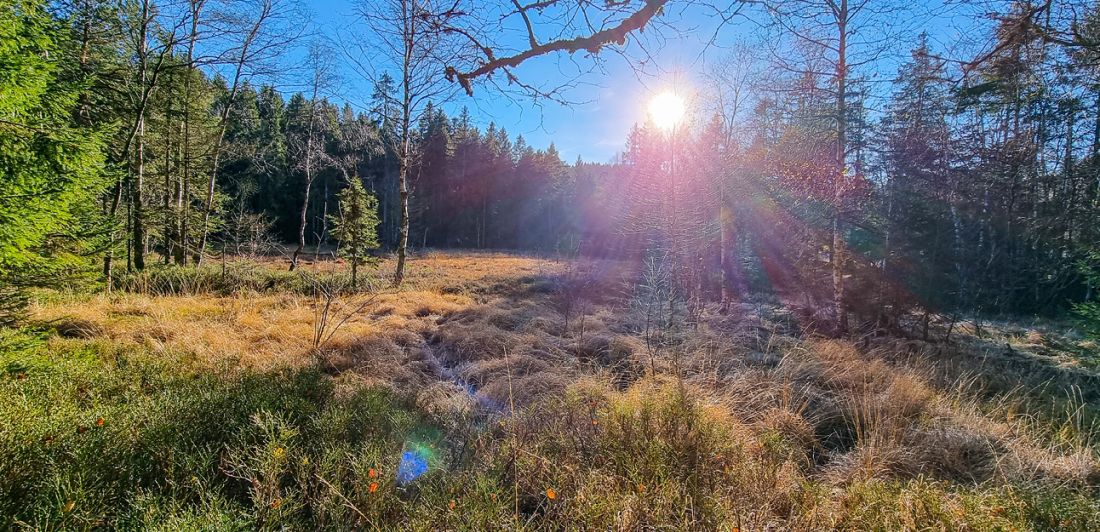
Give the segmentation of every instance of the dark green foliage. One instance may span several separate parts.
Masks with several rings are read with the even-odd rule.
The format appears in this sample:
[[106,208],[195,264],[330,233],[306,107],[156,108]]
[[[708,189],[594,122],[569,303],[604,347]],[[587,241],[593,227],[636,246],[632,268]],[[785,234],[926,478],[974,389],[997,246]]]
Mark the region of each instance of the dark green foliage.
[[353,290],[357,288],[358,274],[358,267],[372,262],[371,251],[378,248],[377,228],[380,222],[378,215],[378,202],[374,195],[366,193],[358,179],[353,179],[347,187],[338,195],[341,216],[332,218],[332,235],[340,244],[340,254],[350,261],[352,277],[351,281]]
[[1100,304],[1094,301],[1089,301],[1075,305],[1074,310],[1078,316],[1085,333],[1093,337],[1100,337]]
[[887,179],[882,196],[883,225],[890,238],[883,240],[884,268],[888,275],[903,280],[898,292],[891,295],[894,305],[903,307],[903,293],[915,293],[924,304],[940,308],[961,303],[952,262],[957,259],[948,195],[955,186],[959,176],[950,168],[947,96],[949,92],[942,64],[931,55],[925,37],[912,52],[912,60],[903,65],[897,78],[898,87],[891,103],[890,113],[884,121]]
[[1074,310],[1085,333],[1093,338],[1100,339],[1100,296],[1097,295],[1100,291],[1100,252],[1092,252],[1083,260],[1079,264],[1079,268],[1089,287],[1089,299],[1075,305]]

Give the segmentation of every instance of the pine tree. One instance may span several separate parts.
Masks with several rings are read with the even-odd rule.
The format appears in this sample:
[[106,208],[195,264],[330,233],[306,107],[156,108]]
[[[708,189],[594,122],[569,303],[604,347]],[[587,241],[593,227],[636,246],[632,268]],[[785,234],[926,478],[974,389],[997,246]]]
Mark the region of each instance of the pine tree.
[[353,178],[345,189],[338,194],[340,210],[340,217],[331,217],[332,234],[340,243],[340,254],[350,261],[352,269],[352,288],[357,289],[359,266],[373,262],[369,253],[379,247],[377,228],[380,222],[378,215],[378,202],[374,195],[367,193],[358,178]]
[[901,67],[896,80],[897,88],[883,123],[884,160],[886,173],[882,191],[884,216],[883,259],[881,269],[886,280],[903,280],[908,289],[892,296],[894,306],[898,306],[897,297],[905,293],[915,293],[924,304],[949,304],[949,295],[958,292],[954,274],[960,265],[955,260],[955,253],[961,246],[953,229],[953,214],[949,206],[954,200],[955,182],[950,164],[950,132],[947,122],[949,100],[942,61],[934,58],[928,46],[927,37],[922,35],[910,61]]
[[82,255],[89,247],[88,231],[95,221],[94,198],[104,187],[104,133],[75,123],[81,94],[79,86],[62,77],[61,62],[71,58],[66,33],[47,11],[45,3],[32,0],[18,0],[0,8],[0,321],[10,321],[21,307],[21,289],[30,286],[57,283],[63,272],[72,266],[89,264]]

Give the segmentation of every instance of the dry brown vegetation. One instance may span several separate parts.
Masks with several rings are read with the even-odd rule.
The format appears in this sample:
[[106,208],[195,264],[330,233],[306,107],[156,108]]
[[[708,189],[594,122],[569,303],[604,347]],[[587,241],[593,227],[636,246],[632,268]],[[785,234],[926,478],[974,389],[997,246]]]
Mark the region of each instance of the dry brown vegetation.
[[[241,292],[231,295],[152,296],[127,293],[86,297],[53,295],[34,306],[35,319],[55,326],[54,344],[137,344],[155,353],[186,354],[210,365],[242,365],[253,368],[300,367],[317,361],[344,388],[376,383],[412,397],[419,408],[446,425],[484,413],[522,412],[512,435],[496,443],[528,467],[515,480],[525,493],[538,493],[550,482],[572,507],[554,512],[591,511],[601,491],[634,493],[614,504],[612,521],[586,521],[574,515],[564,521],[628,529],[665,522],[677,510],[644,506],[645,492],[661,486],[633,486],[628,473],[584,473],[602,431],[615,431],[616,438],[668,438],[674,445],[663,452],[688,452],[677,446],[710,445],[742,456],[744,470],[733,476],[710,477],[720,513],[751,529],[781,522],[795,528],[868,525],[850,504],[870,504],[866,486],[894,482],[940,482],[952,489],[1046,486],[1094,497],[1100,482],[1100,452],[1093,423],[1100,403],[1097,373],[1077,361],[1072,341],[1035,329],[1023,332],[987,326],[979,339],[971,325],[955,325],[952,343],[870,336],[858,342],[804,335],[794,315],[773,303],[747,300],[727,316],[704,310],[696,322],[679,324],[656,344],[631,301],[630,272],[612,263],[573,264],[517,256],[429,254],[410,263],[406,288],[340,297],[341,311],[357,310],[326,345],[316,349],[310,345],[318,300],[304,295]],[[694,434],[692,427],[647,427],[640,404],[679,389],[717,432]],[[959,494],[942,500],[935,522],[962,526],[967,520],[951,512],[973,512]],[[841,495],[807,493],[811,481]],[[888,524],[921,526],[909,513]],[[736,457],[709,455],[698,459],[713,465]],[[336,263],[306,265],[306,269],[340,268]],[[995,525],[997,508],[982,508]],[[693,441],[719,436],[719,442]]]
[[[53,325],[61,336],[55,342],[100,340],[143,345],[156,351],[192,354],[213,364],[229,360],[256,369],[309,364],[317,301],[306,295],[241,291],[230,295],[192,294],[177,296],[154,296],[117,291],[111,294],[81,295],[54,294],[31,309],[36,320]],[[332,348],[330,354],[336,359],[357,356],[371,358],[361,351],[372,345],[397,347],[391,340],[404,334],[424,332],[439,318],[467,308],[495,285],[553,270],[555,262],[504,255],[481,255],[476,258],[429,254],[409,266],[405,288],[339,298],[337,311],[350,312],[369,300],[369,304],[346,321],[332,341],[345,348]],[[342,261],[327,261],[304,266],[312,272],[329,272],[342,269]],[[260,264],[275,269],[283,265],[271,259]],[[393,266],[388,261],[381,264],[382,271]]]

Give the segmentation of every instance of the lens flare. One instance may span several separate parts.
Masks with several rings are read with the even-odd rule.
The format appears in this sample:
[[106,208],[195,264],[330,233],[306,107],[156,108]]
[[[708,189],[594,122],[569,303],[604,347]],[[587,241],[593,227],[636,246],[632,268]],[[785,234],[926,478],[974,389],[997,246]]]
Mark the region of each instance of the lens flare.
[[659,128],[668,131],[672,129],[683,117],[685,113],[685,104],[683,98],[671,92],[665,92],[656,96],[649,104],[649,114],[654,124]]
[[431,450],[421,446],[417,446],[404,452],[399,463],[396,478],[398,484],[404,486],[409,484],[427,472],[429,467],[429,461],[431,457]]

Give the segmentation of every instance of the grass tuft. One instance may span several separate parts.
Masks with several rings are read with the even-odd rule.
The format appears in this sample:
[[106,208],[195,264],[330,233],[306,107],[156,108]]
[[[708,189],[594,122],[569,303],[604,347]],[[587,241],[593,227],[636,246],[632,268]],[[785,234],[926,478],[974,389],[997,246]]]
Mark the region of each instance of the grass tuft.
[[1020,353],[1059,349],[1065,343],[1055,331],[985,332],[1012,338],[1013,355],[997,356],[964,331],[953,345],[899,339],[869,340],[865,345],[804,335],[791,311],[748,301],[726,316],[703,310],[695,324],[656,325],[621,284],[629,275],[614,265],[598,265],[563,274],[559,263],[502,255],[459,256],[432,254],[411,262],[407,287],[337,295],[329,303],[345,322],[324,346],[312,345],[320,301],[296,282],[308,278],[338,286],[343,273],[335,263],[304,264],[309,275],[287,274],[278,263],[229,263],[223,280],[220,264],[185,272],[148,270],[110,296],[43,291],[29,309],[39,329],[0,331],[0,529],[515,529],[1096,529],[1100,468],[1091,373]]

